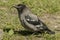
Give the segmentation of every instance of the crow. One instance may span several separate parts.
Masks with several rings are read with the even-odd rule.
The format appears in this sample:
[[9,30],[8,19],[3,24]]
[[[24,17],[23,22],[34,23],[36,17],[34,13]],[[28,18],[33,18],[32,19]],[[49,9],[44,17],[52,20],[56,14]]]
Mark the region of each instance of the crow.
[[19,4],[12,6],[17,9],[18,13],[18,16],[21,22],[21,25],[26,29],[29,31],[34,32],[46,32],[50,34],[55,34],[55,32],[54,32],[47,27],[40,19],[37,15],[33,14],[31,11],[26,5],[22,4]]

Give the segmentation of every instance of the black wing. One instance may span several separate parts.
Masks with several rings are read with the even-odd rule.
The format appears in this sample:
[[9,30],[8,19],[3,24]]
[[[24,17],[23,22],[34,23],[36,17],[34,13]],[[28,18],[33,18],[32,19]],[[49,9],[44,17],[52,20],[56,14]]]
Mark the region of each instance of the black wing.
[[[26,21],[31,24],[33,24],[33,25],[38,25],[38,24],[41,24],[39,23],[38,17],[36,21],[35,19],[28,15],[27,16],[25,16]],[[38,20],[38,21],[37,20]]]

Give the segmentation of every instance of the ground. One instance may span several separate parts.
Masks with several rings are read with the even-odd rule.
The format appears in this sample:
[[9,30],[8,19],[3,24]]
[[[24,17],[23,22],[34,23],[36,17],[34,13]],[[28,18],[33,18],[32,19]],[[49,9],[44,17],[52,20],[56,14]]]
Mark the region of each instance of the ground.
[[[60,0],[38,0],[36,1],[36,0],[0,0],[0,29],[4,30],[4,33],[2,34],[3,35],[3,38],[2,38],[3,40],[60,40],[60,21],[59,20],[60,20]],[[32,35],[32,33],[28,32],[25,31],[25,29],[22,26],[18,18],[18,14],[17,13],[18,13],[16,9],[12,7],[13,5],[19,4],[21,3],[27,5],[30,8],[33,14],[35,14],[40,17],[41,20],[48,26],[48,28],[56,32],[56,34],[55,35],[49,35],[49,34],[40,34],[39,32],[37,35]],[[22,32],[18,32],[22,30]],[[28,33],[26,34],[26,33]],[[4,35],[3,34],[4,34]]]

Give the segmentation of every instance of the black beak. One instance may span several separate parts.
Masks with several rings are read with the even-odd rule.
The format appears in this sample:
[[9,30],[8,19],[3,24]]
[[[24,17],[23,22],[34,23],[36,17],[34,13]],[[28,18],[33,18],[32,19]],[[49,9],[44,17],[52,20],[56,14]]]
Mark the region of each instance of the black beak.
[[18,6],[14,5],[11,7],[18,8],[16,7]]
[[18,8],[14,5],[10,7],[10,9],[13,8]]
[[11,6],[14,8],[18,8],[18,6],[16,5]]

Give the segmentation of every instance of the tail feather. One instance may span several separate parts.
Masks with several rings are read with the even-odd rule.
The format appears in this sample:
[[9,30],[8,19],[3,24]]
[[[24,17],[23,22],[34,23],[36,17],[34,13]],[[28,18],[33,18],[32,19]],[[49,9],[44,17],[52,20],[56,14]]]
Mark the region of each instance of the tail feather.
[[50,30],[47,30],[47,33],[50,34],[55,34],[55,32]]

